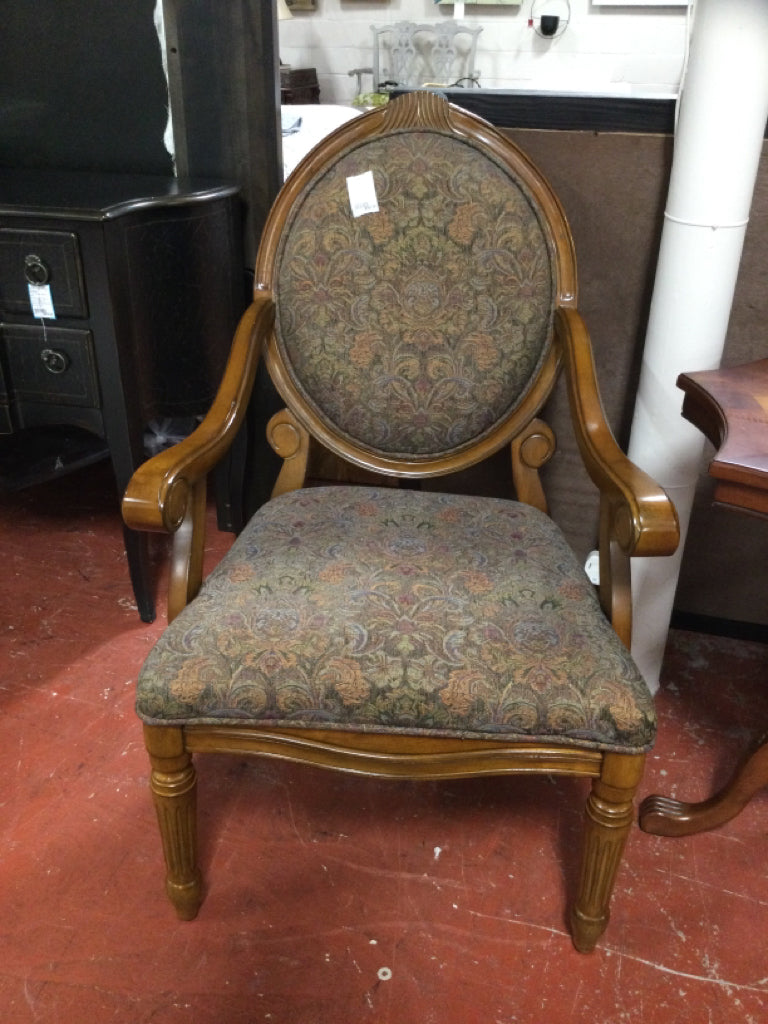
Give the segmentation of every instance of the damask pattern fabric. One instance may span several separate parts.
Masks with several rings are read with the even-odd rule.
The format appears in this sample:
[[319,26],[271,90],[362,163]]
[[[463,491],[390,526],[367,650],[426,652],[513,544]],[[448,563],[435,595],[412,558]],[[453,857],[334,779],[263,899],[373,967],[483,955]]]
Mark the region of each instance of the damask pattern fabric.
[[[554,290],[550,240],[526,192],[503,168],[471,145],[438,132],[405,131],[356,145],[321,175],[297,202],[284,231],[277,259],[277,339],[282,354],[303,397],[348,439],[380,454],[431,457],[458,449],[482,437],[518,406],[544,356],[550,339]],[[352,216],[346,178],[372,171],[379,211]]]
[[510,739],[553,740],[600,749],[638,752],[650,748],[656,731],[652,698],[630,656],[603,616],[592,588],[558,528],[540,511],[513,501],[361,487],[303,489],[274,500],[259,511],[192,603],[174,620],[147,659],[139,680],[137,711],[149,723],[223,722]]

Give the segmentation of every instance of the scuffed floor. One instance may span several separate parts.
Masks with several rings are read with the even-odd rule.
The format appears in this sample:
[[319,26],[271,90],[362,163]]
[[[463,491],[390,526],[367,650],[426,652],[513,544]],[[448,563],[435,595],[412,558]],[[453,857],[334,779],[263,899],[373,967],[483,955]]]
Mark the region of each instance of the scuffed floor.
[[[141,624],[132,606],[114,497],[104,465],[57,483],[0,499],[3,546],[0,625],[0,1019],[6,1024],[123,1024],[358,1024],[511,1024],[515,1022],[717,1024],[765,1021],[768,1008],[768,801],[762,794],[734,821],[716,832],[674,841],[633,832],[614,899],[613,918],[599,950],[587,957],[573,951],[565,926],[565,902],[574,885],[585,783],[545,778],[414,784],[361,780],[273,762],[210,757],[201,762],[202,852],[209,893],[197,921],[179,924],[163,894],[160,850],[147,789],[147,765],[132,705],[132,682],[141,659],[163,626]],[[768,646],[678,632],[671,634],[659,704],[662,725],[641,795],[655,790],[697,800],[723,779],[751,736],[768,725]],[[220,550],[228,539],[213,532],[212,545]],[[163,567],[162,544],[154,547],[159,572]]]

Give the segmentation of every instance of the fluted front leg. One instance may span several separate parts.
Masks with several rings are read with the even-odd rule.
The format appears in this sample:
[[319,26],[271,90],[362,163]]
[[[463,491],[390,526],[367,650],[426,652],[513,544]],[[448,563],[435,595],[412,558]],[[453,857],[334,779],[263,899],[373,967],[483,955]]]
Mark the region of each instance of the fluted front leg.
[[191,920],[196,916],[202,901],[202,879],[197,863],[196,820],[196,774],[190,754],[184,749],[183,731],[179,728],[145,726],[145,741],[152,765],[151,788],[158,819],[167,871],[166,890],[181,920]]
[[583,859],[578,894],[571,916],[573,944],[581,952],[591,952],[608,924],[610,900],[627,837],[634,819],[634,795],[643,773],[644,755],[605,754],[601,776],[593,781],[592,791],[587,802]]

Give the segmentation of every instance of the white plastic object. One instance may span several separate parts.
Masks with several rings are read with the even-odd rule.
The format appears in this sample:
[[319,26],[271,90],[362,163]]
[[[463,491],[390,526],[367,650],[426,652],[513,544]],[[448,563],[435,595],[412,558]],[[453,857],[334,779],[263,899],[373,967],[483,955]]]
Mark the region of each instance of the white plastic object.
[[651,690],[657,689],[691,509],[703,453],[704,437],[680,416],[682,395],[675,383],[680,372],[708,370],[720,365],[768,113],[768,4],[763,0],[697,0],[688,65],[681,93],[673,164],[628,456],[659,482],[675,503],[680,520],[681,542],[675,556],[633,560],[633,655]]
[[599,560],[599,552],[596,550],[592,550],[587,557],[584,568],[587,576],[593,585],[598,586],[600,581]]

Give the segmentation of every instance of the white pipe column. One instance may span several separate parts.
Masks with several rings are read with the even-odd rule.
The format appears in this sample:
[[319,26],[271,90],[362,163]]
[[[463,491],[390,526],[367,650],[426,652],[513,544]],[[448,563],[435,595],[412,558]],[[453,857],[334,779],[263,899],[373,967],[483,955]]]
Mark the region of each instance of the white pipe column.
[[697,0],[687,73],[681,95],[669,191],[628,456],[664,486],[679,511],[682,537],[678,551],[673,557],[632,560],[634,619],[632,652],[652,691],[657,687],[704,443],[702,435],[681,417],[682,394],[675,386],[679,372],[711,369],[720,365],[768,113],[768,0]]
[[[161,52],[162,65],[167,89],[168,87],[168,73],[167,50],[163,0],[156,0],[153,18]],[[168,117],[163,139],[165,148],[174,161],[174,175],[176,172],[172,117],[169,94],[168,101]]]

